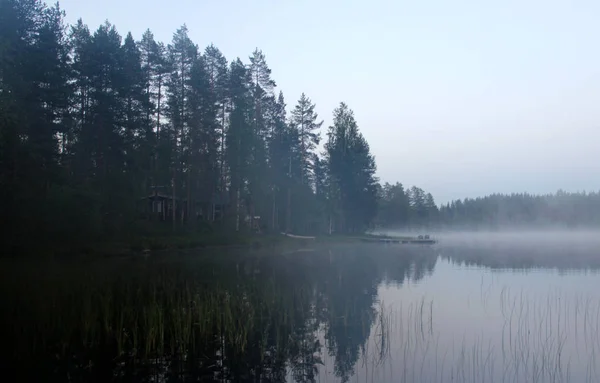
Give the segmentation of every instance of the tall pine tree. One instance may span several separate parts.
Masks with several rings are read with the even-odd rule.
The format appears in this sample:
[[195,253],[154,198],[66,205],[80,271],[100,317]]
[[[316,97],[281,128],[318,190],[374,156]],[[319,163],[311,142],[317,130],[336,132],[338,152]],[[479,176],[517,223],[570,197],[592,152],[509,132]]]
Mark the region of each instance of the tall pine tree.
[[292,111],[292,115],[290,121],[290,125],[297,131],[300,166],[301,167],[300,182],[303,184],[310,184],[314,179],[314,151],[319,143],[320,139],[319,131],[324,121],[318,121],[318,115],[315,111],[315,105],[303,92],[298,102]]
[[218,139],[218,175],[219,179],[218,188],[218,196],[215,200],[222,204],[225,200],[224,197],[226,190],[226,174],[227,170],[225,148],[225,141],[229,109],[229,74],[227,60],[216,46],[210,45],[205,49],[204,58],[209,79],[210,92],[214,94],[217,112],[217,121],[218,127],[217,131]]
[[245,214],[242,198],[246,195],[248,177],[252,152],[252,143],[255,138],[252,127],[253,109],[253,103],[251,91],[250,73],[239,58],[231,63],[229,80],[231,111],[229,119],[230,123],[226,135],[226,157],[229,167],[230,189],[230,200],[233,207],[230,218],[234,223],[235,229],[239,230]]
[[189,124],[190,120],[188,103],[190,92],[190,81],[192,67],[198,53],[196,45],[189,39],[187,26],[183,25],[175,32],[172,42],[168,47],[168,58],[171,71],[168,81],[168,100],[169,134],[172,147],[172,160],[171,164],[172,176],[171,183],[173,228],[175,228],[178,217],[183,223],[189,211],[182,202],[190,199],[191,190],[189,186],[191,182],[191,173],[186,168],[190,160],[190,152],[191,137]]
[[353,113],[344,102],[339,107],[335,109],[333,125],[329,128],[328,141],[325,146],[330,178],[329,200],[331,205],[331,217],[337,230],[343,232],[355,232],[365,229],[371,222],[377,211],[377,180],[375,176],[376,167],[374,158],[371,154],[368,144],[360,132]]

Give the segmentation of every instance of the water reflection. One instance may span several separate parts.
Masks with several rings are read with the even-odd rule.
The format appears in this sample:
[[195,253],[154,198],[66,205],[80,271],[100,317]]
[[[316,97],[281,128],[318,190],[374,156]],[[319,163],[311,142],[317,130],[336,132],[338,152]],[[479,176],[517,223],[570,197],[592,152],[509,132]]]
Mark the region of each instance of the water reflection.
[[8,310],[4,311],[7,366],[26,374],[78,381],[105,380],[140,381],[286,381],[289,377],[296,381],[314,381],[325,356],[333,361],[334,374],[342,381],[348,381],[378,318],[378,286],[383,282],[400,285],[408,281],[417,281],[433,270],[437,257],[433,249],[415,247],[399,253],[398,247],[363,245],[281,254],[228,255],[218,254],[184,258],[175,256],[158,259],[104,261],[93,264],[53,264],[35,268],[18,265],[3,268],[2,290]]
[[[373,382],[600,381],[598,364],[600,311],[599,274],[578,272],[562,274],[552,269],[571,270],[593,259],[589,252],[578,253],[565,260],[549,249],[532,253],[530,248],[475,247],[449,243],[442,247],[416,247],[392,245],[350,245],[281,253],[212,254],[113,260],[82,264],[6,265],[2,269],[3,327],[5,343],[3,362],[25,379],[93,381],[177,382],[188,381],[334,382],[361,381]],[[491,272],[499,268],[513,270],[502,273]],[[516,268],[535,272],[515,272]]]
[[[394,328],[389,337],[394,340],[390,355],[375,373],[377,377],[367,381],[444,382],[454,381],[465,382],[595,382],[600,381],[599,358],[600,342],[598,328],[600,309],[600,295],[597,290],[600,279],[597,274],[573,273],[562,276],[551,270],[547,272],[540,270],[533,273],[513,272],[497,273],[485,268],[465,268],[444,260],[439,260],[433,276],[424,283],[401,289],[380,289],[379,296],[388,306],[401,307],[422,301],[431,302],[431,316],[428,309],[424,314],[411,315],[410,310],[397,310],[393,317],[402,324]],[[431,317],[431,331],[419,331],[420,324],[429,322]]]
[[483,266],[495,269],[517,269],[554,268],[562,271],[567,270],[600,270],[600,233],[583,233],[536,233],[479,235],[461,235],[449,236],[443,239],[443,244],[440,248],[440,254],[445,258],[460,265],[473,266]]

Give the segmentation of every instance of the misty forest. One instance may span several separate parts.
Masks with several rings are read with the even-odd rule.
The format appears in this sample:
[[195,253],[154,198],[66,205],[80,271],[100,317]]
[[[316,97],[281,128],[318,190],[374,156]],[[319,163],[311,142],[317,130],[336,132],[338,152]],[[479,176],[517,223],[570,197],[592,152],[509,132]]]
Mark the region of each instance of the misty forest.
[[[157,223],[174,231],[203,228],[207,222],[224,230],[237,231],[254,224],[246,221],[260,217],[260,226],[267,230],[295,232],[354,232],[366,228],[377,213],[377,188],[375,160],[349,106],[341,102],[333,112],[333,125],[321,134],[322,123],[309,96],[302,94],[288,114],[283,93],[277,91],[263,52],[255,50],[245,62],[237,57],[229,62],[214,45],[201,49],[189,39],[186,25],[177,30],[168,44],[156,42],[150,29],[137,42],[130,33],[123,38],[109,22],[92,31],[81,21],[67,28],[59,7],[44,7],[37,1],[3,1],[0,12],[3,31],[1,96],[2,124],[2,216],[11,223],[9,238],[24,242],[30,232],[47,241],[89,240],[140,233]],[[323,154],[316,150],[323,137],[325,141]]]
[[213,44],[202,49],[189,39],[186,25],[178,29],[169,43],[157,42],[149,29],[137,39],[129,33],[124,37],[108,22],[91,31],[81,20],[74,26],[65,25],[63,11],[57,6],[48,7],[37,1],[4,1],[0,10],[2,30],[0,100],[2,213],[14,249],[25,244],[34,232],[37,244],[84,242],[146,235],[156,230],[237,232],[258,227],[264,231],[304,234],[361,232],[372,227],[416,228],[449,227],[493,227],[506,224],[598,225],[600,195],[559,193],[551,196],[499,195],[453,202],[438,208],[432,195],[419,188],[378,183],[374,156],[349,106],[342,102],[333,112],[333,125],[325,128],[308,94],[292,95],[297,99],[291,109],[272,76],[264,53],[257,48],[246,60],[225,58]]
[[107,22],[89,27],[82,19],[70,26],[60,5],[48,5],[39,0],[0,0],[0,214],[4,225],[0,263],[0,296],[4,303],[0,321],[0,365],[30,380],[150,382],[205,381],[349,382],[359,376],[367,382],[600,381],[600,297],[597,293],[599,270],[600,191],[498,194],[441,202],[420,186],[380,180],[375,157],[343,93],[335,110],[319,111],[310,94],[283,94],[269,69],[268,53],[257,48],[245,57],[225,57],[216,45],[197,46],[185,24],[173,32],[171,41],[158,41],[150,28],[138,37]]

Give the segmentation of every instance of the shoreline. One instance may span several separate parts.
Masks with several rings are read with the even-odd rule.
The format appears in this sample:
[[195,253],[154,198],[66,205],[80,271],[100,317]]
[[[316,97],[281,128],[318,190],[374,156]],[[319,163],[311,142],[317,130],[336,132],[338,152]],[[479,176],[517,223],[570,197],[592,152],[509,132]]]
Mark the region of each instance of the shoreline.
[[303,247],[309,244],[379,243],[389,243],[398,244],[415,243],[419,241],[416,237],[404,236],[400,237],[369,234],[338,234],[309,237],[278,234],[252,235],[234,235],[230,236],[220,235],[202,235],[144,236],[127,241],[119,241],[103,242],[62,248],[49,249],[47,254],[54,258],[60,259],[85,258],[108,258],[158,254],[168,252],[186,252],[192,250],[230,250],[239,249],[258,250]]

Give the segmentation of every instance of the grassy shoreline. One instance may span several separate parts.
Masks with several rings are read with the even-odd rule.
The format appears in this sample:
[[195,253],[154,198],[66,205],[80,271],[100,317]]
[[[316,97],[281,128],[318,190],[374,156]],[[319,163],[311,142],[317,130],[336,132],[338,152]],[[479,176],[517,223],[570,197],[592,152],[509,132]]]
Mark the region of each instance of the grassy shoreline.
[[385,235],[377,235],[368,233],[336,234],[330,235],[326,234],[305,238],[297,238],[285,236],[280,233],[265,234],[216,232],[204,232],[172,233],[162,232],[150,233],[143,235],[132,235],[118,239],[96,240],[77,243],[63,243],[44,245],[32,243],[26,244],[23,248],[7,253],[15,257],[34,255],[34,258],[46,257],[53,258],[69,258],[88,257],[95,258],[129,256],[139,254],[149,254],[161,252],[176,252],[205,249],[229,249],[238,248],[254,250],[259,249],[285,249],[309,246],[313,244],[333,244],[356,243],[369,239],[384,239],[397,240],[412,239],[412,237],[396,237]]
[[312,238],[294,238],[279,234],[242,234],[238,233],[230,234],[183,234],[152,236],[140,236],[127,241],[111,241],[57,250],[54,255],[63,256],[75,256],[79,255],[88,256],[125,256],[143,253],[151,253],[167,251],[179,251],[203,249],[228,248],[269,249],[274,248],[282,248],[320,244],[359,243],[363,238],[378,239],[409,239],[413,237],[397,237],[369,234],[341,234],[316,236]]

